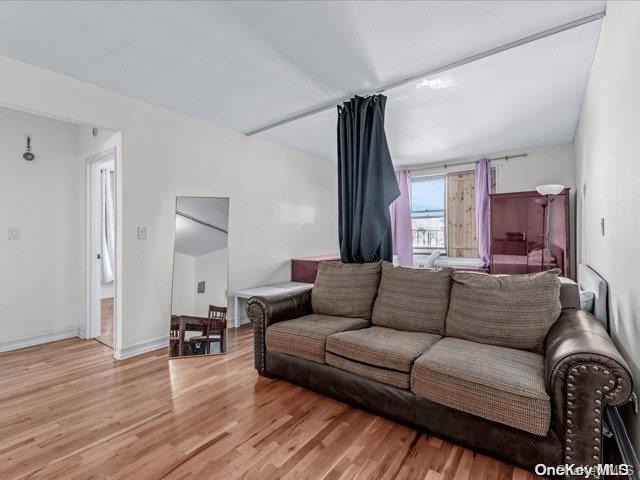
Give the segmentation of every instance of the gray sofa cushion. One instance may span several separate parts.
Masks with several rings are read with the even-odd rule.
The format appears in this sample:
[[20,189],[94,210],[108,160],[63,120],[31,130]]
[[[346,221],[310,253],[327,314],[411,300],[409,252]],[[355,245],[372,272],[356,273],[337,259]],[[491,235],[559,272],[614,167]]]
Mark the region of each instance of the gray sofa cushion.
[[367,328],[334,334],[328,337],[326,345],[326,351],[356,361],[370,365],[409,373],[414,361],[419,356],[441,337],[437,335],[419,332],[409,332],[374,326]]
[[325,347],[327,337],[332,334],[347,330],[362,328],[370,325],[368,320],[363,319],[313,314],[273,324],[266,329],[266,343],[267,349],[321,363],[325,363]]
[[496,345],[525,350],[542,351],[542,344],[547,333],[558,318],[561,311],[559,269],[534,274],[522,275],[500,276],[460,272],[453,272],[450,302],[446,323],[446,335],[487,344]]
[[[608,315],[608,286],[606,281],[594,270],[584,263],[578,264],[578,281],[580,290],[593,293],[593,302],[590,310],[602,324],[608,332],[609,328]],[[588,307],[588,302],[585,306]]]
[[380,262],[360,264],[347,264],[333,261],[319,263],[317,277],[312,292],[312,310],[317,314],[370,319],[380,280],[381,270]]
[[580,309],[579,287],[577,283],[570,279],[565,277],[559,277],[560,281],[560,300],[562,309]]
[[410,374],[406,372],[401,372],[384,368],[369,365],[355,361],[327,352],[326,355],[326,363],[341,370],[349,372],[389,385],[404,389],[409,389],[410,383]]
[[450,274],[454,270],[447,268],[440,270],[420,269],[401,267],[394,267],[390,262],[382,262],[382,276],[373,311],[372,324],[400,330],[444,334],[446,317],[448,308],[451,282]]
[[484,344],[453,338],[443,338],[417,359],[411,373],[411,389],[415,394],[444,405],[538,435],[545,436],[549,428],[551,409],[550,400],[544,386],[544,356],[535,353]]
[[579,293],[580,301],[580,309],[588,312],[593,313],[595,295],[593,292],[582,290],[581,289]]
[[376,326],[338,333],[328,336],[326,344],[326,363],[341,369],[384,383],[401,388],[409,388],[410,372],[414,361],[441,337],[438,335],[421,332],[409,332]]

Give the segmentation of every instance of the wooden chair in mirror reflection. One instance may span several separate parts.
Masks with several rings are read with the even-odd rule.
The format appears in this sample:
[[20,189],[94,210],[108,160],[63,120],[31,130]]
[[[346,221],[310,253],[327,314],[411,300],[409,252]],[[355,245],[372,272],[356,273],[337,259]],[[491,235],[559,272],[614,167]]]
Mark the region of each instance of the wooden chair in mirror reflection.
[[219,343],[219,353],[225,353],[225,337],[227,318],[227,307],[223,307],[210,305],[208,313],[208,320],[202,329],[202,335],[189,338],[191,354],[208,354],[212,353],[211,343]]

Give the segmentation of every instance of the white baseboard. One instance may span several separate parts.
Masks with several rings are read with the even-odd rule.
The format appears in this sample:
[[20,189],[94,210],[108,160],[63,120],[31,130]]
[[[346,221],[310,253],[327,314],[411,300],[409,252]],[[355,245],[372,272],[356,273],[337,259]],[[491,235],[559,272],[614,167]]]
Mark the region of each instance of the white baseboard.
[[78,329],[78,336],[86,340],[87,338],[86,327],[84,326],[79,326]]
[[0,342],[0,351],[8,351],[32,346],[63,339],[75,337],[79,336],[79,327],[72,327],[56,331],[39,334],[10,341]]
[[167,336],[141,342],[125,347],[116,347],[114,350],[114,357],[117,359],[123,359],[131,357],[169,346],[169,337]]

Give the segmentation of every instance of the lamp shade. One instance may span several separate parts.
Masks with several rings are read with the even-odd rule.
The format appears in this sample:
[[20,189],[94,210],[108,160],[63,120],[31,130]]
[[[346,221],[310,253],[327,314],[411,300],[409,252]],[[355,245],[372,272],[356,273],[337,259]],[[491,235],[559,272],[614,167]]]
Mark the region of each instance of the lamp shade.
[[552,184],[541,185],[536,187],[537,192],[542,195],[557,195],[561,193],[564,189],[564,185]]

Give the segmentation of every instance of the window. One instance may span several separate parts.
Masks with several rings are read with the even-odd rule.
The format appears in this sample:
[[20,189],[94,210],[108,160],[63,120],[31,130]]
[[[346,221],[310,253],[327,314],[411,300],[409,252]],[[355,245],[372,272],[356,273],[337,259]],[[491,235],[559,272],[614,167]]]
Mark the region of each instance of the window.
[[411,210],[414,253],[427,253],[434,249],[445,249],[445,176],[420,178],[411,181]]

